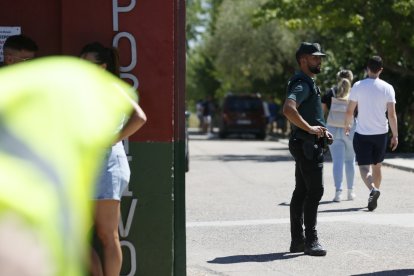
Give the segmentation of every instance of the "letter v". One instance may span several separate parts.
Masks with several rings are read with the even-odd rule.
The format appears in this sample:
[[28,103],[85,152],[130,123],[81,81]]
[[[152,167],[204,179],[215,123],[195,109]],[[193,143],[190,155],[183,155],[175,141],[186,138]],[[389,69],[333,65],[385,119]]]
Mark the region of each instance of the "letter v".
[[120,237],[125,238],[129,235],[129,232],[131,228],[131,226],[135,211],[138,199],[134,198],[132,201],[127,217],[126,223],[125,227],[122,220],[122,216],[120,217],[119,226]]

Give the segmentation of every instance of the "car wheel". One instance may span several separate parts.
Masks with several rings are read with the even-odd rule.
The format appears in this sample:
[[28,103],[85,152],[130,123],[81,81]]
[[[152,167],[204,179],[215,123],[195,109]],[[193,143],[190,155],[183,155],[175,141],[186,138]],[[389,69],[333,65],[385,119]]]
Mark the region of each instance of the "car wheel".
[[219,134],[219,138],[221,139],[225,139],[227,137],[227,133],[220,131]]
[[256,135],[256,138],[260,140],[265,140],[266,136],[266,133],[260,133]]

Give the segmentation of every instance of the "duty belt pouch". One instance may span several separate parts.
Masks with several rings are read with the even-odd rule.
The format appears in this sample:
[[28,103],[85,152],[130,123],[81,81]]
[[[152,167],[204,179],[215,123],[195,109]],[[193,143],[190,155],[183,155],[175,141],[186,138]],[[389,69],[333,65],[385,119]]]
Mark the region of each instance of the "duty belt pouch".
[[317,154],[318,156],[319,154],[319,145],[318,140],[316,137],[316,135],[310,134],[301,130],[297,129],[293,132],[293,137],[302,141],[302,148],[305,158],[309,160],[314,160]]
[[314,141],[306,140],[304,140],[302,146],[303,151],[305,158],[309,160],[313,160],[314,158],[315,153],[315,149],[318,147],[315,143]]

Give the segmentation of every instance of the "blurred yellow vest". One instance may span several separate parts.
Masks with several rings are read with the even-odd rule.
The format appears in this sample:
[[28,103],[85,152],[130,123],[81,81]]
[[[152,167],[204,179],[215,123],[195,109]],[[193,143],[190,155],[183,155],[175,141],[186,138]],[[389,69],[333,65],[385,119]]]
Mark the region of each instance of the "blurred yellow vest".
[[[2,219],[11,214],[19,218],[45,247],[53,265],[50,275],[84,275],[89,256],[88,232],[91,225],[92,206],[91,201],[95,181],[105,150],[114,141],[117,128],[124,115],[130,113],[132,108],[127,97],[136,98],[132,87],[97,66],[72,57],[47,57],[7,67],[0,68],[0,229]],[[22,263],[26,262],[23,255]]]

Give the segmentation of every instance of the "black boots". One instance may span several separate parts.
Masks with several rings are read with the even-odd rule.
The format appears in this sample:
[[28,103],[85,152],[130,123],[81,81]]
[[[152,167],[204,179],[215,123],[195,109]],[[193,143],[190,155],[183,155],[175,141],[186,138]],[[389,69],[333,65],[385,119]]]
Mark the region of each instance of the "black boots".
[[305,248],[305,240],[303,239],[296,239],[291,241],[290,249],[290,253],[297,253],[304,252]]
[[305,239],[298,239],[292,240],[290,246],[290,250],[289,248],[290,253],[297,253],[304,252],[304,254],[312,256],[324,256],[328,253],[327,252],[322,246],[319,242],[317,238],[310,241],[305,241]]
[[314,240],[305,242],[305,247],[304,252],[306,255],[315,256],[324,256],[328,253],[327,252],[322,246],[319,242],[318,239],[314,239]]

